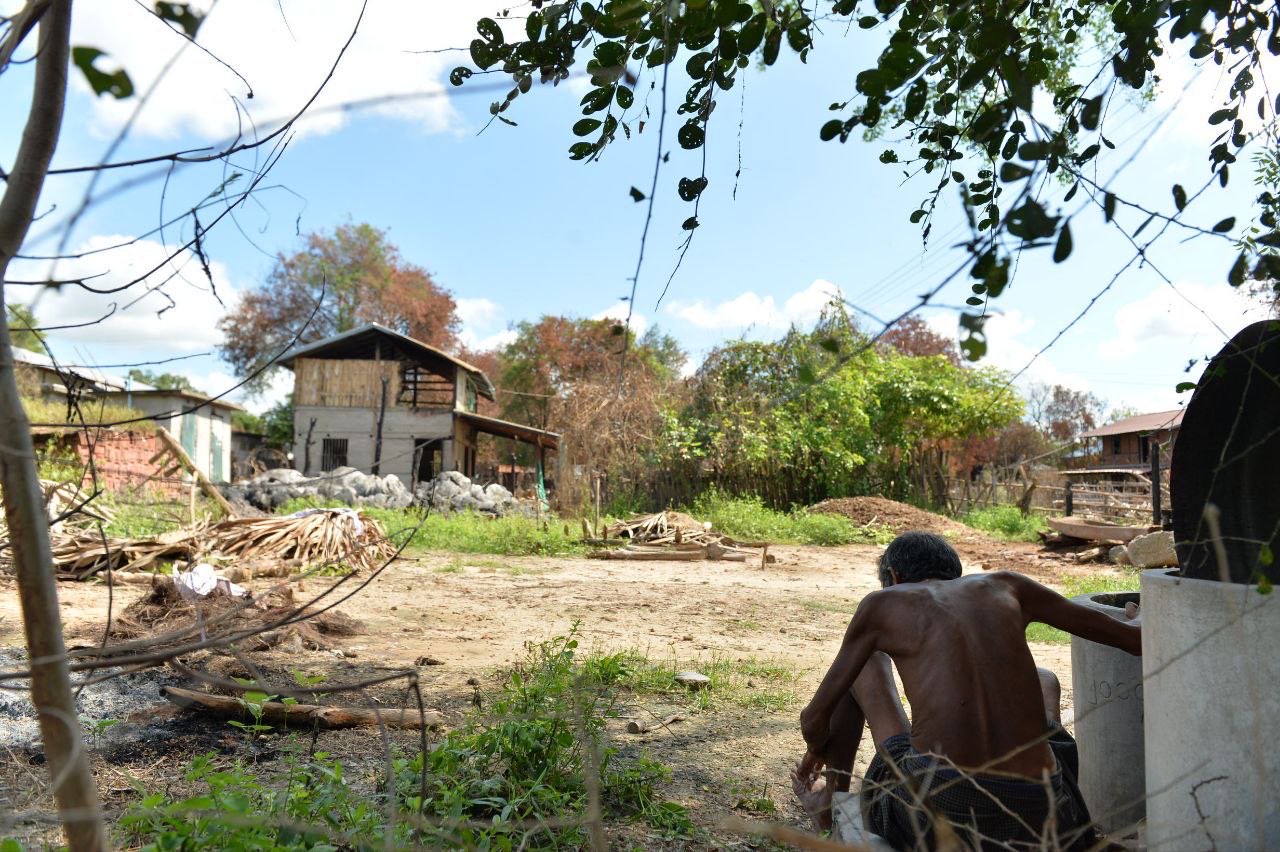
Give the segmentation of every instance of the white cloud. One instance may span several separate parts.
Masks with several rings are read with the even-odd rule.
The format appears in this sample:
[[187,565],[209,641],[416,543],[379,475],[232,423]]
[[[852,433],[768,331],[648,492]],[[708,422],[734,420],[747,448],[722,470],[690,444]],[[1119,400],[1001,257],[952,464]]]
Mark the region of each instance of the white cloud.
[[[195,255],[183,250],[169,263],[167,259],[172,250],[155,241],[142,240],[120,248],[107,248],[126,241],[128,237],[105,235],[92,237],[74,250],[75,255],[102,249],[99,253],[61,262],[56,271],[60,280],[84,277],[87,285],[101,291],[122,287],[138,277],[143,280],[118,292],[92,293],[72,284],[55,291],[14,292],[15,300],[31,302],[43,326],[78,326],[50,331],[51,340],[77,346],[116,346],[139,350],[155,350],[171,356],[211,350],[223,339],[216,326],[217,319],[235,306],[238,295],[222,262],[211,262],[210,269],[217,295],[212,291]],[[44,271],[36,263],[15,264],[15,278],[38,280]]]
[[[228,137],[250,126],[237,111],[236,100],[255,122],[267,122],[296,113],[320,87],[356,23],[362,5],[356,0],[281,0],[280,4],[249,0],[221,0],[200,29],[197,46],[187,46],[162,81],[135,124],[134,135],[169,138],[185,132],[213,140]],[[457,127],[459,122],[448,97],[447,71],[470,60],[466,53],[427,53],[415,52],[467,45],[475,35],[475,21],[501,8],[495,0],[464,0],[450,3],[380,0],[369,4],[354,40],[300,130],[326,133],[346,124],[347,113],[323,110],[338,104],[387,95],[407,94],[428,95],[376,105],[367,111],[410,121],[429,133]],[[119,63],[128,71],[138,92],[145,92],[185,40],[134,0],[98,0],[78,6],[73,25],[73,43],[95,46]],[[93,100],[97,131],[106,135],[122,125],[138,103],[137,97],[120,101],[103,96]],[[81,74],[72,74],[77,90],[90,93]],[[248,85],[221,63],[219,59],[241,73]]]
[[505,347],[516,339],[517,334],[511,327],[495,331],[492,329],[502,315],[502,307],[488,298],[456,298],[456,312],[462,326],[458,336],[459,340],[465,348],[471,351],[487,351]]
[[[989,315],[984,328],[987,344],[987,353],[979,364],[995,366],[1013,373],[1024,370],[1015,384],[1024,390],[1034,384],[1060,385],[1082,391],[1092,391],[1092,384],[1081,375],[1059,369],[1048,353],[1035,357],[1042,344],[1027,342],[1037,322],[1016,309]],[[953,339],[958,339],[958,321],[953,313],[931,315],[927,321],[934,330]]]
[[[594,320],[613,319],[625,322],[628,316],[628,302],[620,301],[590,317]],[[630,329],[638,337],[643,335],[648,327],[648,321],[645,316],[637,312],[633,312],[630,317]]]
[[810,325],[818,319],[824,307],[834,299],[843,298],[839,286],[819,278],[804,289],[793,294],[779,307],[772,295],[760,296],[752,290],[711,306],[703,300],[689,303],[671,302],[666,310],[670,314],[703,329],[740,329],[755,328],[771,330],[785,330],[793,325],[804,327]]
[[1242,327],[1250,322],[1266,318],[1267,310],[1259,301],[1224,283],[1212,285],[1178,283],[1172,286],[1160,284],[1144,296],[1115,310],[1113,336],[1098,346],[1098,356],[1109,361],[1124,361],[1155,341],[1176,341],[1187,351],[1202,349],[1207,352],[1215,351]]

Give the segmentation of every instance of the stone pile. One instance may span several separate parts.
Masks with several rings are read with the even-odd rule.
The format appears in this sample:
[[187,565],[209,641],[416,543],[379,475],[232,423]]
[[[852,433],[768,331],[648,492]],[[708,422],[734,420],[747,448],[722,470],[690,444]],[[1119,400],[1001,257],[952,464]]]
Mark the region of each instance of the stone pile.
[[310,478],[293,469],[274,469],[222,489],[225,496],[232,501],[242,500],[261,510],[273,511],[292,498],[313,497],[340,502],[355,507],[405,508],[411,505],[430,506],[433,510],[443,512],[474,511],[497,516],[520,512],[531,515],[533,511],[521,505],[507,489],[496,483],[481,487],[456,470],[443,472],[430,481],[419,483],[413,493],[393,473],[380,477],[362,473],[352,467],[339,467],[327,473]]
[[483,487],[474,483],[459,471],[445,471],[429,482],[419,484],[414,495],[415,503],[428,506],[437,511],[445,512],[470,510],[493,515],[504,515],[522,511],[522,507],[511,492],[497,482]]
[[369,506],[383,508],[405,508],[413,503],[414,496],[394,473],[381,477],[362,473],[353,467],[341,467],[310,478],[296,470],[284,468],[273,469],[224,489],[224,495],[231,500],[242,499],[261,510],[272,511],[291,499],[302,497],[315,497],[338,501],[350,506]]

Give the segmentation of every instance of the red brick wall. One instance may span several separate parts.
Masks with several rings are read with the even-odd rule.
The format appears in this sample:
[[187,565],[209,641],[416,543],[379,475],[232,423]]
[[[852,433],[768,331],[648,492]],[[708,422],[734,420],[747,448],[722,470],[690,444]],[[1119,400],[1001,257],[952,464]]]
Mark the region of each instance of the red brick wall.
[[171,457],[166,457],[154,465],[149,460],[159,452],[163,444],[154,433],[138,432],[107,431],[94,434],[76,433],[68,437],[74,441],[74,448],[82,463],[87,464],[92,447],[92,456],[99,480],[108,490],[117,491],[136,489],[157,490],[171,497],[182,497],[190,487],[182,481],[183,475],[179,473],[168,479],[161,476],[162,468]]

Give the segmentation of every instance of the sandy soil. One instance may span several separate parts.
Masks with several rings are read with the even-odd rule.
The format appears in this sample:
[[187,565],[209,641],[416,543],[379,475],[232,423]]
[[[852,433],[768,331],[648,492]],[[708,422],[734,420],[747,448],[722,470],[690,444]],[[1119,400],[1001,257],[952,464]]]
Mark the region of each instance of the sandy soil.
[[[482,689],[497,682],[495,672],[521,658],[523,642],[561,635],[577,622],[584,648],[635,651],[696,666],[699,662],[727,658],[783,662],[798,673],[789,706],[772,714],[720,706],[653,734],[629,735],[611,725],[624,746],[645,748],[674,769],[665,795],[689,806],[698,824],[710,827],[751,799],[746,815],[761,815],[800,826],[807,825],[789,792],[788,771],[803,749],[796,716],[824,671],[860,598],[878,586],[874,564],[881,548],[869,546],[829,547],[772,547],[779,561],[766,567],[728,562],[623,562],[586,559],[425,554],[396,563],[340,608],[366,624],[366,632],[343,641],[345,656],[316,651],[270,652],[255,660],[267,671],[287,676],[292,667],[329,674],[330,681],[351,680],[430,657],[440,663],[419,668],[425,700],[456,720],[468,709],[477,689],[467,681],[478,678]],[[99,759],[109,803],[122,806],[133,796],[127,779],[174,763],[174,771],[199,747],[234,751],[237,741],[226,730],[188,719],[180,732],[199,741],[170,752],[144,739]],[[101,584],[63,583],[59,586],[70,644],[89,644],[97,638],[106,613],[106,589]],[[1086,570],[1060,561],[1040,559],[1032,545],[993,544],[984,544],[1043,580]],[[326,750],[368,762],[374,773],[382,751],[375,731],[327,734]],[[21,646],[21,619],[11,581],[0,580],[0,648]],[[1057,672],[1064,685],[1064,707],[1071,705],[1069,645],[1032,645],[1038,663]],[[116,608],[142,595],[146,587],[117,587]],[[297,593],[315,594],[333,581],[311,579]],[[398,687],[372,693],[388,703],[404,700]],[[636,712],[662,715],[670,709],[655,703]],[[963,547],[967,571],[983,570]],[[865,741],[860,767],[870,758],[870,746]]]

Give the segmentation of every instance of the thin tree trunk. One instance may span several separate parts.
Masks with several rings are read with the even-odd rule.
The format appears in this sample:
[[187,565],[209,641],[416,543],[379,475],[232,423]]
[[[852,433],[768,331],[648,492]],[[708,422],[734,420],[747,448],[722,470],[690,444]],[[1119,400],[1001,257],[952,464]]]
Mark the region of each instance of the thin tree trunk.
[[[50,777],[69,846],[76,852],[97,852],[107,847],[95,785],[83,743],[71,690],[47,525],[29,425],[19,395],[6,312],[0,309],[0,485],[17,574],[18,589],[32,674],[31,699],[37,710]],[[30,226],[60,131],[67,83],[71,0],[51,0],[39,24],[38,54],[31,108],[16,158],[0,203],[0,282],[5,280],[10,260],[20,249]],[[4,290],[0,283],[0,304],[4,303]]]

